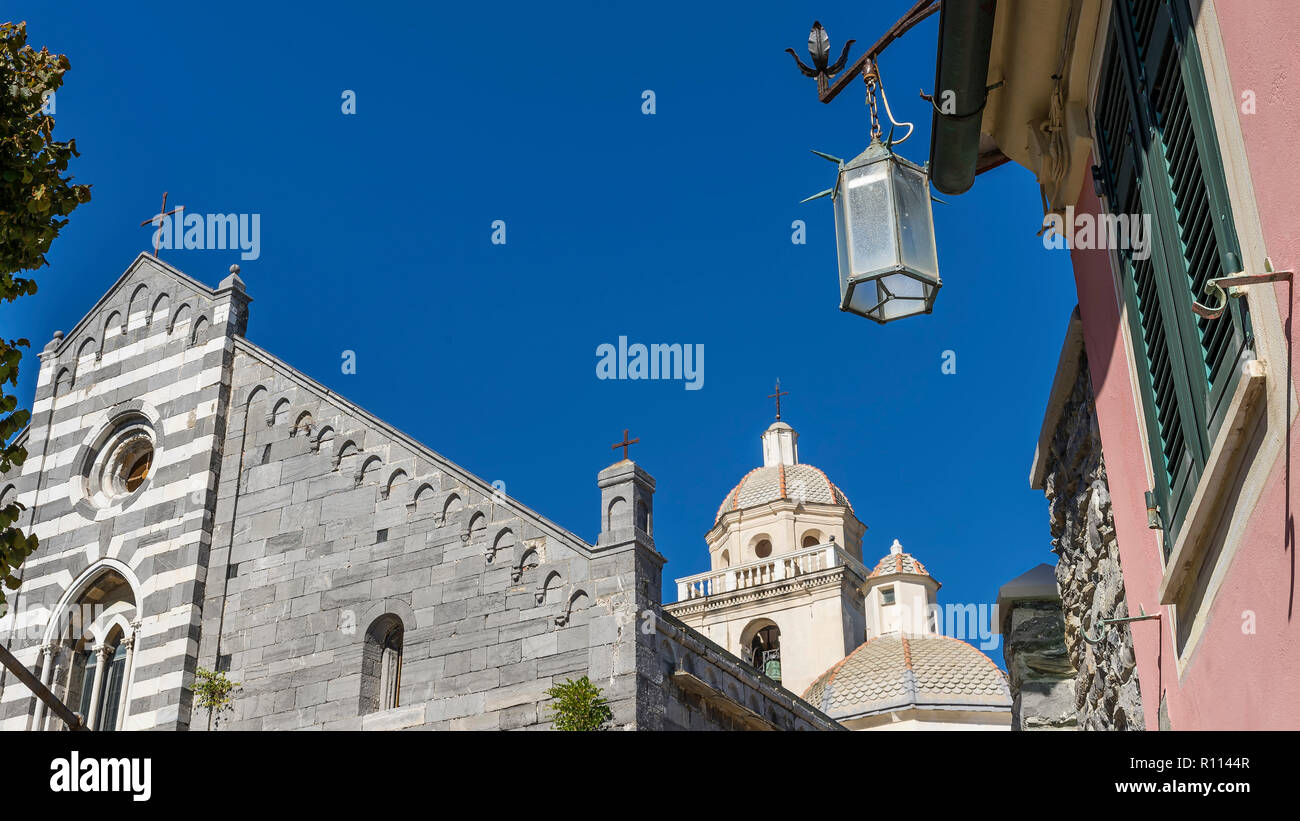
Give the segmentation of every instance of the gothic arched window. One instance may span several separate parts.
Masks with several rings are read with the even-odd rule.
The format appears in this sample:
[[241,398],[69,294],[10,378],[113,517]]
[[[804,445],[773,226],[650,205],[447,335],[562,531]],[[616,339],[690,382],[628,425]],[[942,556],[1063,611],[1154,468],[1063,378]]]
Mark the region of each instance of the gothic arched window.
[[400,706],[400,676],[404,628],[400,619],[392,614],[386,614],[373,621],[366,633],[362,656],[361,687],[359,712],[363,715]]
[[79,713],[84,724],[91,730],[117,730],[125,718],[134,635],[128,635],[125,626],[136,613],[135,598],[130,584],[114,570],[108,570],[97,577],[79,596],[66,614],[63,645],[71,651],[70,664],[53,684],[63,691],[63,700]]

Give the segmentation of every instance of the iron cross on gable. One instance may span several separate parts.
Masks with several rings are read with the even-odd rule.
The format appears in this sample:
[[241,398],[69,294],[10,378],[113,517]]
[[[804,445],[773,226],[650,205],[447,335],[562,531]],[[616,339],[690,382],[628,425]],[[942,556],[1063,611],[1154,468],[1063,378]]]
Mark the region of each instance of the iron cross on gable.
[[639,442],[639,438],[628,439],[629,430],[625,429],[622,442],[612,445],[612,449],[624,448],[623,459],[628,461],[628,447],[631,445]]
[[776,402],[776,420],[780,421],[781,417],[780,403],[781,405],[781,397],[785,395],[789,395],[789,392],[781,391],[780,386],[779,377],[776,381],[775,389],[775,393],[767,396],[767,398],[774,398]]
[[[162,205],[159,213],[141,223],[141,227],[152,224],[161,227],[165,218],[175,214],[179,211],[183,210],[183,206],[178,207],[169,212],[166,209],[166,203],[168,194],[165,190],[162,197]],[[157,259],[160,248],[161,230],[155,231],[154,238],[154,255]]]

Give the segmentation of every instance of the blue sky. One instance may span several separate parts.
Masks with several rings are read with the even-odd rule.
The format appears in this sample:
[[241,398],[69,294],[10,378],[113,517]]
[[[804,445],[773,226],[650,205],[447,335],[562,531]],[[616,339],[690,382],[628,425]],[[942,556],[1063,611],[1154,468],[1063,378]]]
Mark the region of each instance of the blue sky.
[[[760,460],[759,434],[772,419],[771,385],[782,378],[784,418],[800,431],[801,459],[822,468],[846,492],[864,523],[869,564],[897,538],[943,581],[942,602],[991,602],[1000,584],[1051,556],[1046,503],[1026,478],[1074,292],[1067,252],[1043,249],[1038,190],[1029,172],[1010,164],[981,176],[971,192],[934,207],[942,287],[934,314],[881,326],[839,311],[831,201],[799,202],[832,184],[834,168],[808,149],[850,158],[866,146],[868,121],[860,83],[826,106],[782,49],[804,49],[814,16],[828,28],[834,51],[854,36],[854,58],[911,5],[911,1],[729,6],[667,2],[619,10],[604,4],[409,5],[318,3],[309,14],[268,3],[93,5],[28,4],[29,39],[69,56],[73,68],[55,102],[59,136],[76,138],[82,154],[73,172],[94,191],[55,244],[37,296],[0,309],[0,332],[44,344],[55,328],[69,330],[152,239],[139,223],[157,211],[162,190],[189,211],[261,214],[261,258],[249,262],[222,250],[164,251],[165,260],[212,286],[238,261],[252,298],[248,338],[587,539],[599,530],[597,475],[625,427],[641,439],[631,455],[657,479],[656,534],[670,599],[673,578],[708,569],[703,537],[723,496]],[[930,117],[916,90],[933,90],[936,16],[888,49],[880,65],[897,118],[917,122],[917,134],[898,151],[918,163],[927,159]],[[631,341],[704,345],[704,388],[688,391],[680,381],[598,381],[596,348],[623,335]],[[24,361],[19,396],[29,403],[38,366],[33,352]],[[791,222],[807,222],[807,245],[791,244]],[[506,245],[490,243],[494,219],[507,222]],[[342,351],[356,351],[357,374],[341,373]],[[343,90],[356,92],[357,114],[341,113]],[[943,351],[956,352],[957,374],[941,373]],[[656,114],[642,114],[642,91],[655,91]]]

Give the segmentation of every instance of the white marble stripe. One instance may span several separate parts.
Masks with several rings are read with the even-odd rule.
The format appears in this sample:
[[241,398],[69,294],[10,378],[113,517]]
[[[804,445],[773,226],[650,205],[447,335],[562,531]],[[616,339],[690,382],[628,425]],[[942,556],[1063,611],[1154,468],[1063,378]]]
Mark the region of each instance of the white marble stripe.
[[[139,366],[126,368],[123,373],[111,378],[97,381],[88,387],[74,386],[72,390],[57,397],[45,397],[33,403],[33,415],[47,411],[51,407],[66,407],[72,400],[83,401],[92,393],[98,394],[131,384],[150,376],[168,372],[179,372],[182,366],[193,361],[200,361],[209,352],[223,349],[229,340],[223,336],[214,337],[197,346],[185,348],[177,353],[153,362],[148,359],[149,352],[168,343],[171,338],[152,336],[105,355],[99,363],[91,353],[76,362],[75,367],[79,382],[93,375],[95,370],[120,361],[129,366],[131,357],[140,357]],[[39,386],[47,385],[63,367],[73,367],[70,361],[54,363],[41,369]],[[127,356],[119,356],[124,351]]]
[[[203,434],[179,445],[167,446],[165,442],[156,455],[153,467],[155,474],[158,469],[186,462],[194,456],[211,452],[215,441],[214,434]],[[72,464],[80,451],[80,443],[75,447],[67,448],[51,456],[47,456],[44,473],[48,475]],[[42,502],[47,502],[53,499],[67,498],[70,485],[67,480],[53,485],[45,484],[40,489]],[[37,490],[34,482],[31,487],[19,493],[18,500],[29,507],[34,504]],[[30,474],[35,475],[41,472],[34,463],[40,463],[40,458],[33,459],[30,455],[26,465],[32,465]]]
[[[160,424],[165,435],[184,431],[192,426],[189,415],[194,414],[195,420],[214,415],[217,410],[217,402],[215,398],[192,404],[193,394],[187,393],[171,396],[176,388],[170,387],[143,394],[139,398],[148,405],[156,408],[165,407],[168,401],[179,398],[188,400],[179,411],[162,418]],[[79,447],[89,428],[102,422],[105,417],[103,409],[95,408],[80,415],[56,422],[48,429],[51,441],[74,439]],[[220,368],[208,369],[219,374]],[[199,378],[210,371],[205,371],[194,378]]]
[[[125,542],[147,536],[160,530],[168,530],[178,525],[202,521],[205,512],[203,508],[194,508],[186,511],[179,519],[139,528],[119,536],[115,536],[110,543],[109,557],[117,558],[120,553],[121,547]],[[174,537],[137,549],[133,563],[137,563],[147,556],[166,552],[170,549],[197,541],[201,529],[194,529],[185,531]],[[85,552],[86,544],[80,543],[55,552],[39,550],[24,562],[23,567],[28,571],[53,562],[61,561],[71,555]],[[94,542],[94,531],[85,534]]]

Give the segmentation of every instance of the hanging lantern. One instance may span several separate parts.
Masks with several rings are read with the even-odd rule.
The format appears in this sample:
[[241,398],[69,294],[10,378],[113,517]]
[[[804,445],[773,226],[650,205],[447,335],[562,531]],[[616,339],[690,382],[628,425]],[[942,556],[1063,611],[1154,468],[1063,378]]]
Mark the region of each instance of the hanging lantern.
[[883,323],[910,316],[931,313],[941,282],[938,271],[931,200],[927,170],[896,155],[888,145],[874,138],[866,151],[847,163],[840,161],[836,187],[820,195],[831,194],[834,205],[841,297],[840,309]]

